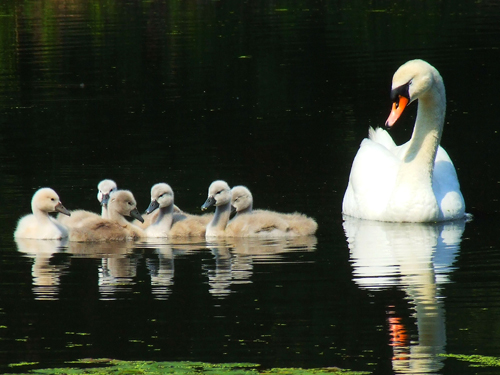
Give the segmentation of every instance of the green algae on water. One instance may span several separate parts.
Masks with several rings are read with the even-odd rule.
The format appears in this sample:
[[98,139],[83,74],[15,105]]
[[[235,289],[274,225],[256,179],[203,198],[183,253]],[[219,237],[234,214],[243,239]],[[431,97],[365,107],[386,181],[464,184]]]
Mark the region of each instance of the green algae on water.
[[[229,363],[215,364],[200,362],[190,362],[186,361],[174,362],[132,361],[123,361],[111,359],[84,359],[67,363],[73,366],[65,368],[35,369],[29,370],[23,374],[80,375],[86,374],[93,375],[161,375],[165,374],[182,375],[205,374],[248,375],[300,375],[331,374],[356,375],[371,374],[368,372],[356,372],[340,369],[335,367],[329,368],[306,369],[298,368],[285,368],[263,369],[258,364],[248,363]],[[28,363],[9,365],[12,367],[16,366],[30,365]]]
[[451,354],[440,354],[445,357],[457,359],[464,362],[470,362],[470,367],[500,367],[500,358],[498,357],[478,355],[473,355]]

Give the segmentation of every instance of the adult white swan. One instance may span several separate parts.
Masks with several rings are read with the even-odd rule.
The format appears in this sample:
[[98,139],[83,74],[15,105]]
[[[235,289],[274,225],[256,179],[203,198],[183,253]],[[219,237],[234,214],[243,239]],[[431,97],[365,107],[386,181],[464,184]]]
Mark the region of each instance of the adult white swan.
[[395,222],[433,222],[451,220],[465,217],[465,205],[454,166],[446,151],[439,146],[443,128],[446,105],[445,90],[442,78],[435,68],[423,60],[411,60],[401,66],[393,76],[391,97],[395,103],[385,126],[391,128],[407,105],[413,101],[419,100],[417,115],[412,136],[409,142],[397,147],[390,135],[383,129],[369,129],[369,139],[363,140],[353,162],[349,179],[343,202],[343,214],[364,219]]

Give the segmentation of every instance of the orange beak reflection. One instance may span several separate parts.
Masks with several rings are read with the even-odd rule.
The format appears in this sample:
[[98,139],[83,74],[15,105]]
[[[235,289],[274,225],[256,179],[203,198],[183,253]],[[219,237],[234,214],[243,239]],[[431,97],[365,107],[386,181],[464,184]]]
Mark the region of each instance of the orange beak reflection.
[[391,112],[386,122],[386,127],[391,128],[398,119],[408,104],[409,100],[405,97],[400,95],[398,99],[400,100],[398,102],[394,102],[392,108]]

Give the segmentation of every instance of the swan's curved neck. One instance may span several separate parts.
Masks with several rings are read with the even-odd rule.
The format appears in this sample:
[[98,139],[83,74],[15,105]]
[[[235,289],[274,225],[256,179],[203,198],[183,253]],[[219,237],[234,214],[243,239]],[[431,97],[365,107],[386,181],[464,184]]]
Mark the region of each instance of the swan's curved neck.
[[227,202],[216,207],[215,214],[212,220],[207,227],[207,234],[214,234],[217,232],[224,232],[230,217],[231,211],[231,203]]
[[413,166],[419,171],[432,179],[435,157],[441,138],[443,129],[446,106],[445,88],[441,80],[437,80],[431,89],[430,89],[418,99],[418,108],[416,120],[413,133],[410,141],[408,150],[403,160],[409,166]]
[[50,217],[48,213],[37,208],[32,206],[32,210],[33,214],[39,222],[49,222],[51,221]]
[[32,207],[32,212],[39,224],[40,225],[47,227],[51,227],[52,226],[57,228],[61,235],[61,237],[67,237],[68,233],[68,231],[64,226],[60,224],[50,216],[48,212],[46,212],[34,207]]
[[251,213],[253,209],[253,204],[252,202],[249,206],[237,212],[237,215],[248,214],[246,213]]
[[159,209],[159,213],[158,217],[156,221],[153,225],[160,225],[165,228],[171,228],[173,221],[174,205],[173,203],[169,205],[164,207],[160,207]]
[[129,223],[124,216],[117,211],[108,206],[108,215],[107,219],[111,221],[113,221],[123,226],[127,226]]

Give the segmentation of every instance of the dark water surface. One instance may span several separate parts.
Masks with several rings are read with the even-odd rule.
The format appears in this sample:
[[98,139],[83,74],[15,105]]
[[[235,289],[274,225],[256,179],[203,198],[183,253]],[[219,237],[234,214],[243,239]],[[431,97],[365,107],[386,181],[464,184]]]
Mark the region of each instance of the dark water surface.
[[[480,371],[441,354],[500,355],[500,284],[499,211],[500,155],[498,123],[500,40],[500,3],[492,1],[309,2],[143,1],[7,1],[0,4],[0,219],[0,364],[37,361],[42,366],[59,366],[70,359],[95,358],[256,362],[265,366],[302,367],[336,366],[380,374],[400,373],[473,374]],[[468,211],[475,215],[474,221],[433,225],[395,225],[341,219],[341,204],[352,160],[368,126],[382,125],[389,114],[391,76],[399,65],[411,58],[425,58],[441,72],[446,85],[448,101],[446,124],[442,142],[456,165]],[[148,206],[150,186],[161,181],[169,182],[176,194],[176,204],[188,212],[198,213],[210,183],[217,178],[250,187],[257,207],[288,212],[298,210],[316,218],[319,224],[317,236],[296,241],[165,241],[102,245],[62,244],[49,241],[14,242],[12,236],[18,217],[29,212],[32,193],[42,185],[55,188],[67,208],[98,211],[96,184],[104,178],[114,179],[120,187],[133,191],[142,211]],[[391,133],[399,143],[410,138],[416,105],[411,107]],[[489,367],[480,374],[500,373]]]

